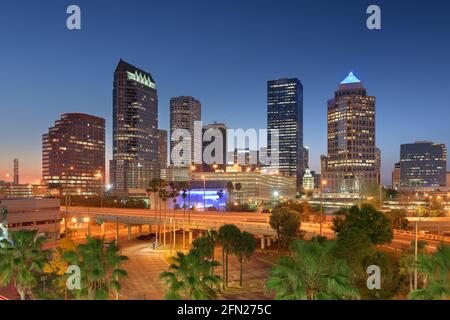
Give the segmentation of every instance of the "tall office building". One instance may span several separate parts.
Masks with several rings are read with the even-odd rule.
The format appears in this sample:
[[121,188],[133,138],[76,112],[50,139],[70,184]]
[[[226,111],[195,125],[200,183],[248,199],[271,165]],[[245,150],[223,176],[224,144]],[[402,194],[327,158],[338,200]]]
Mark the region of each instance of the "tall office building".
[[297,78],[291,79],[283,79],[268,81],[267,86],[268,119],[267,128],[269,131],[274,130],[278,130],[278,150],[272,141],[270,133],[268,136],[268,150],[271,157],[278,152],[278,169],[281,174],[292,176],[297,176],[297,188],[301,190],[303,174],[305,169],[304,159],[303,136],[303,87],[301,83]]
[[70,113],[68,114],[63,114],[59,120],[55,122],[54,126],[50,128],[48,133],[43,135],[43,151],[42,155],[43,179],[45,185],[59,186],[62,194],[68,193],[88,195],[99,194],[103,188],[105,173],[105,119],[94,116],[80,113]]
[[114,74],[113,95],[113,159],[110,164],[110,179],[113,186],[113,190],[116,195],[125,196],[131,193],[138,193],[147,188],[150,181],[154,178],[158,178],[160,167],[158,163],[158,101],[156,84],[151,74],[120,59]]
[[[203,125],[202,130],[202,137],[207,140],[202,142],[202,154],[205,155],[206,154],[211,157],[210,162],[209,160],[207,164],[207,159],[203,158],[203,171],[213,171],[216,169],[225,169],[227,162],[227,128],[225,124],[219,123],[209,124]],[[212,161],[213,159],[217,159],[217,161]]]
[[196,159],[201,159],[202,140],[201,133],[201,127],[197,131],[193,129],[195,122],[201,121],[201,101],[195,98],[188,96],[182,96],[178,97],[175,97],[170,100],[170,130],[171,138],[170,142],[171,162],[172,164],[172,152],[173,148],[179,141],[172,141],[172,135],[175,130],[180,129],[184,129],[189,132],[191,141],[190,159],[190,163],[184,165],[189,166]]
[[304,169],[309,168],[309,147],[305,146],[304,149],[304,156],[303,154],[304,161],[303,159],[304,163]]
[[446,170],[447,154],[445,145],[426,141],[421,141],[413,143],[401,145],[400,156],[400,188],[441,187],[446,186]]
[[375,120],[375,97],[369,96],[361,81],[351,73],[340,83],[333,99],[328,101],[328,155],[326,159],[325,173],[322,177],[326,182],[326,190],[333,193],[356,193],[363,194],[378,185],[380,180],[381,153],[376,149]]
[[161,167],[162,168],[166,168],[168,164],[168,158],[167,151],[168,153],[167,146],[167,131],[165,130],[160,130],[159,128],[158,133],[158,161]]
[[394,190],[398,190],[400,186],[400,163],[398,162],[399,163],[395,163],[393,172],[392,173],[392,187]]

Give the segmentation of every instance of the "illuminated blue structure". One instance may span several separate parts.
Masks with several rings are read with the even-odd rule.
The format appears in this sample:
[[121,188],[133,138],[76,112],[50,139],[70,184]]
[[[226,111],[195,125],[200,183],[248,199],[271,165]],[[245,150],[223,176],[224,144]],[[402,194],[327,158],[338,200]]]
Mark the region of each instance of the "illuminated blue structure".
[[192,208],[201,209],[214,207],[218,210],[224,209],[226,207],[227,199],[227,190],[221,190],[223,196],[219,197],[220,190],[212,189],[205,189],[207,190],[199,189],[192,189],[187,195],[185,200],[180,194],[176,199],[179,207],[184,207],[184,206]]
[[341,84],[345,84],[360,83],[361,81],[355,76],[354,76],[353,72],[350,72],[348,76],[341,82]]

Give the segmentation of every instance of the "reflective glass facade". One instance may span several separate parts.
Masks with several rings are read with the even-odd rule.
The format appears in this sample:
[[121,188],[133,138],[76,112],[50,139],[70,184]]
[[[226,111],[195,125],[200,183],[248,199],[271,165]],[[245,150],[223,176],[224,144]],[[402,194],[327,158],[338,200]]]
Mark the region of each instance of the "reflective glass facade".
[[85,114],[75,113],[71,114],[63,114],[60,120],[55,122],[55,126],[50,128],[48,133],[43,135],[43,160],[42,164],[43,170],[43,180],[45,185],[52,185],[60,187],[62,193],[80,194],[91,195],[100,193],[103,179],[105,175],[105,119]]
[[268,131],[277,129],[279,134],[279,146],[278,151],[272,141],[270,134],[268,136],[268,147],[269,155],[273,155],[275,152],[278,153],[279,163],[278,168],[280,173],[290,176],[297,176],[297,187],[301,189],[303,173],[305,168],[304,161],[303,138],[303,87],[301,83],[297,78],[291,79],[283,79],[268,81],[267,86],[267,102],[268,106],[267,113],[268,118],[267,127]]
[[437,187],[446,185],[446,164],[447,154],[445,144],[437,144],[430,142],[417,142],[410,144],[402,144],[400,154],[400,186],[408,188],[423,187]]
[[113,159],[110,166],[110,177],[114,193],[118,195],[126,195],[133,189],[145,189],[153,178],[159,177],[158,148],[158,101],[155,81],[150,74],[120,59],[114,75],[113,104]]

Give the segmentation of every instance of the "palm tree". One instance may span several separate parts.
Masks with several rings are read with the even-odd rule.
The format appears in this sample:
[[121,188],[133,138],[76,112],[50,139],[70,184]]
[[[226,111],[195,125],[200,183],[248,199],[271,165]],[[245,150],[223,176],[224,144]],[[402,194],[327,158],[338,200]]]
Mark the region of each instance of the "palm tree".
[[237,257],[240,263],[240,285],[242,288],[243,276],[243,264],[245,260],[249,260],[252,256],[256,250],[257,245],[257,241],[252,234],[245,231],[241,233],[240,238],[236,245],[234,249],[234,253]]
[[213,267],[218,265],[218,262],[214,261],[209,261],[202,258],[198,252],[191,252],[187,255],[181,252],[177,252],[177,256],[173,258],[174,262],[168,268],[172,271],[168,271],[161,273],[160,278],[165,281],[169,288],[168,292],[166,293],[165,298],[169,300],[178,300],[182,299],[195,300],[211,300],[217,298],[217,292],[216,288],[220,282],[220,277],[212,274],[211,271]]
[[[166,204],[166,202],[169,196],[169,192],[166,189],[167,183],[163,180],[161,180],[161,182],[158,194],[160,200],[159,209],[159,222],[158,227],[160,230],[159,235],[160,237],[159,242],[161,242],[161,226],[160,226],[162,218],[162,214],[161,207],[162,203]],[[166,213],[164,213],[164,228],[163,232],[164,244],[165,246],[165,239],[166,235],[165,224]]]
[[66,283],[68,278],[67,269],[69,265],[67,261],[63,257],[66,252],[74,251],[76,247],[74,241],[66,237],[59,241],[59,243],[56,249],[52,251],[51,256],[51,260],[46,263],[43,269],[44,272],[55,277],[54,283],[56,286],[56,288],[59,292],[64,293],[65,300],[67,300],[67,285]]
[[157,199],[156,195],[159,191],[160,183],[161,183],[161,179],[159,179],[155,178],[154,180],[153,178],[149,184],[149,186],[147,189],[147,193],[153,194],[154,198],[154,204],[152,204],[153,207],[155,211],[155,216],[156,214],[156,205]]
[[423,288],[415,290],[410,293],[410,298],[416,300],[443,300],[450,299],[450,246],[441,243],[436,252],[432,255],[428,255],[424,253],[419,255],[417,265],[419,274],[423,277]]
[[226,186],[229,197],[228,195],[228,201],[230,204],[231,200],[231,195],[232,195],[234,190],[234,186],[232,182],[230,181],[228,181]]
[[[413,240],[410,246],[406,251],[405,255],[399,260],[400,272],[401,274],[408,275],[409,279],[409,283],[410,291],[411,292],[414,290],[413,285],[413,279],[415,267],[414,246],[414,242]],[[423,252],[426,246],[426,242],[424,241],[418,241],[418,248],[419,252]]]
[[37,230],[23,230],[19,231],[11,232],[11,242],[4,238],[0,243],[0,286],[6,286],[12,283],[19,293],[21,300],[25,300],[27,293],[32,293],[32,289],[37,285],[37,274],[42,272],[45,264],[49,256],[49,251],[43,250],[42,247],[45,240],[44,236],[38,236]]
[[241,200],[242,194],[240,192],[242,188],[242,186],[240,182],[239,182],[235,184],[235,188],[238,194],[239,198],[239,204],[241,204],[242,198]]
[[[215,257],[215,246],[218,240],[218,232],[214,230],[207,230],[204,235],[205,236],[196,238],[193,242],[191,251],[195,251],[199,253],[199,255],[204,257],[210,260],[210,261],[214,261]],[[213,269],[212,272],[214,271]]]
[[358,292],[352,283],[351,278],[352,272],[344,260],[336,259],[333,254],[335,243],[330,241],[325,241],[321,243],[315,242],[307,242],[299,240],[294,240],[291,245],[291,256],[285,256],[281,257],[276,266],[272,268],[267,284],[268,289],[275,292],[275,296],[277,300],[312,300],[335,299],[354,299],[359,298]]
[[235,249],[240,238],[241,232],[235,225],[231,224],[227,224],[220,227],[218,234],[218,239],[222,246],[222,254],[223,276],[223,288],[225,289],[228,285],[228,258],[229,254],[234,252]]
[[74,251],[68,252],[64,254],[64,259],[71,264],[79,265],[81,272],[81,288],[76,294],[78,298],[92,300],[100,300],[107,299],[113,289],[116,294],[116,299],[118,299],[118,293],[121,288],[119,278],[127,275],[126,271],[119,268],[120,263],[128,259],[127,257],[119,254],[119,248],[115,241],[106,246],[103,238],[94,238],[88,237],[86,243],[77,245]]
[[219,202],[218,210],[220,210],[220,201],[224,196],[225,194],[223,190],[219,190],[218,192],[217,190],[217,194]]
[[[156,219],[157,211],[157,199],[160,198],[156,196],[159,194],[161,183],[162,180],[157,178],[153,178],[155,179],[152,179],[147,190],[147,193],[153,194],[154,202],[153,208],[155,217]],[[156,232],[156,239],[158,239],[158,223],[156,226],[155,234]]]
[[[171,182],[170,185],[170,189],[168,194],[168,198],[173,200],[173,246],[175,250],[176,238],[176,234],[175,215],[176,199],[179,194],[180,189],[178,185],[174,182]],[[171,243],[171,252],[172,250],[172,241]]]

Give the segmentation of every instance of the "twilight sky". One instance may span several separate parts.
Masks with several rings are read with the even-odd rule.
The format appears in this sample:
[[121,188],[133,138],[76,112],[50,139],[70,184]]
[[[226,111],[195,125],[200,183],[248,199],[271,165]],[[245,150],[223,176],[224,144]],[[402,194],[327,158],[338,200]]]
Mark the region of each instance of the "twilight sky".
[[[450,78],[450,2],[446,0],[413,1],[355,0],[290,0],[171,0],[83,1],[43,0],[39,1],[1,0],[0,9],[0,181],[8,173],[12,174],[13,158],[21,160],[21,182],[33,182],[41,178],[41,136],[63,112],[84,112],[103,117],[107,119],[107,159],[111,158],[112,83],[115,66],[120,58],[150,72],[157,82],[159,98],[159,127],[168,129],[169,98],[180,95],[191,95],[201,99],[204,124],[215,121],[224,122],[231,128],[266,128],[266,81],[283,77],[298,77],[304,85],[304,144],[310,147],[310,167],[318,170],[320,153],[326,153],[326,101],[332,97],[340,81],[351,71],[365,84],[369,94],[377,97],[377,144],[382,150],[383,184],[389,184],[392,167],[399,157],[400,144],[420,140],[429,140],[450,145]],[[371,4],[380,5],[382,12],[382,31],[371,31],[366,28],[366,8]],[[82,31],[69,31],[66,27],[66,8],[71,4],[80,5],[82,14]]]

